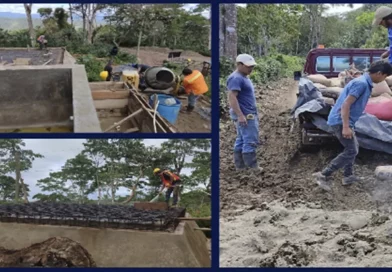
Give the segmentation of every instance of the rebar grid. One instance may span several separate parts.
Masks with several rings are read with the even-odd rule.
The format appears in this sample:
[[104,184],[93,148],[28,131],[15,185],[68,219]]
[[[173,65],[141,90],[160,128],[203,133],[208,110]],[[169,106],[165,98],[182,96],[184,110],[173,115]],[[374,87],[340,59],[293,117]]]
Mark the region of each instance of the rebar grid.
[[0,222],[10,222],[34,224],[57,225],[78,226],[82,227],[109,228],[145,230],[173,231],[177,226],[179,222],[177,218],[185,215],[185,209],[179,208],[161,211],[159,210],[150,211],[138,210],[131,206],[117,205],[72,204],[58,203],[31,203],[27,204],[4,204],[0,205]]

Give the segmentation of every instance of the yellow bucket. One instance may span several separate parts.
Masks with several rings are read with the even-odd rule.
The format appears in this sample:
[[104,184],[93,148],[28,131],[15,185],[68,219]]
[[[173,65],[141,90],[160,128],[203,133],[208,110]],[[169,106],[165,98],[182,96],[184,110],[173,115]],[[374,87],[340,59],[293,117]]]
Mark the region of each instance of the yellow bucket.
[[139,83],[139,75],[137,70],[124,70],[122,73],[122,81],[131,84],[136,89],[138,89]]

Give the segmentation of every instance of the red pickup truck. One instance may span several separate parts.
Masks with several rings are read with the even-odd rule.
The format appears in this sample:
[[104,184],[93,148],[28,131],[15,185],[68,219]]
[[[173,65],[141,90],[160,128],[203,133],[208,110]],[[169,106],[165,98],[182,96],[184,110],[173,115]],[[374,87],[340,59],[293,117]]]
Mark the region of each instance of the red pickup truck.
[[[362,71],[369,68],[370,64],[381,59],[382,54],[388,50],[384,49],[354,49],[318,48],[310,51],[307,56],[304,68],[303,73],[308,75],[315,74],[321,74],[327,77],[327,78],[338,77],[339,73],[350,68],[350,64],[354,63],[356,68]],[[307,113],[304,113],[299,115],[300,137],[300,150],[304,151],[311,150],[315,147],[317,150],[320,145],[329,144],[336,141],[335,137],[332,135],[319,129],[313,125],[311,114]],[[299,80],[302,74],[299,70],[294,73],[294,79]]]
[[303,72],[306,74],[321,74],[329,78],[334,77],[338,77],[339,73],[349,68],[350,63],[354,63],[357,69],[362,70],[369,68],[370,64],[381,59],[382,54],[388,50],[384,49],[358,49],[354,48],[352,49],[330,48],[318,48],[310,51],[307,56],[306,61]]

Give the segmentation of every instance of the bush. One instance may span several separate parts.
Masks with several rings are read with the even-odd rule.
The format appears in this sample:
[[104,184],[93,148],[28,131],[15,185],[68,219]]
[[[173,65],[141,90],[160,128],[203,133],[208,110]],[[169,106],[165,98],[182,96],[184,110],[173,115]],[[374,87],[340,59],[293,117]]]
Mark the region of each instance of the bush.
[[132,55],[122,51],[119,51],[117,56],[115,58],[115,62],[116,64],[131,63],[137,63],[137,59],[135,55]]
[[91,82],[97,81],[101,81],[100,74],[104,67],[105,63],[102,62],[96,59],[93,55],[89,54],[78,58],[77,63],[77,64],[81,64],[85,66],[85,69],[88,77],[88,81]]

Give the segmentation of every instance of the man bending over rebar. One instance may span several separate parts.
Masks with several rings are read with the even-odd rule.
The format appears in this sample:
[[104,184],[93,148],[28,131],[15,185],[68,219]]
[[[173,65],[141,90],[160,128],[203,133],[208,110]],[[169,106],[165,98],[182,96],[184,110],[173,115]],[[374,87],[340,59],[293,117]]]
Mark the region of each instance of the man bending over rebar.
[[182,184],[182,182],[179,176],[167,170],[162,170],[159,168],[155,168],[153,172],[155,176],[159,176],[162,182],[162,186],[158,194],[162,194],[163,190],[167,187],[165,202],[169,205],[170,198],[172,193],[173,193],[173,200],[172,207],[176,207],[178,200],[180,187]]
[[369,69],[364,75],[349,82],[343,90],[336,103],[329,115],[327,124],[332,128],[335,135],[344,148],[344,151],[340,154],[321,172],[313,174],[316,182],[323,190],[330,191],[329,177],[340,168],[344,168],[344,177],[342,183],[344,185],[349,185],[360,180],[360,178],[356,177],[353,172],[354,161],[359,151],[359,145],[354,130],[355,124],[363,113],[372,91],[373,83],[379,83],[385,80],[388,76],[392,74],[392,66],[387,62],[379,61],[372,64]]

